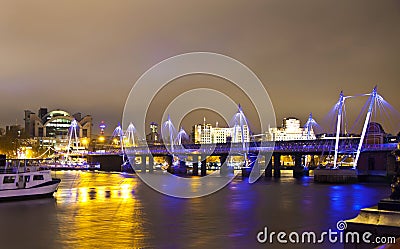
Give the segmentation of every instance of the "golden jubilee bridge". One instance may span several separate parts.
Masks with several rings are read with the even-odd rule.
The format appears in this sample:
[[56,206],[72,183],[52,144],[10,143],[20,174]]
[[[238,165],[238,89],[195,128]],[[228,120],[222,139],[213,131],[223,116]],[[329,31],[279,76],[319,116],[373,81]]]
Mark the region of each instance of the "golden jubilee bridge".
[[[240,167],[247,167],[246,162],[251,162],[257,158],[259,164],[264,164],[265,172],[266,176],[280,176],[280,169],[292,169],[294,176],[303,175],[305,170],[317,168],[334,168],[335,140],[332,138],[324,139],[293,141],[262,142],[251,142],[245,144],[247,150],[243,150],[242,143],[236,144],[231,143],[202,145],[198,144],[183,144],[182,147],[176,147],[171,151],[170,146],[166,144],[144,146],[140,146],[133,148],[127,148],[123,151],[120,149],[111,149],[99,152],[89,152],[88,156],[89,160],[101,162],[102,170],[111,170],[119,171],[125,157],[129,160],[133,168],[142,172],[152,172],[157,169],[157,165],[156,161],[171,166],[174,164],[174,157],[178,158],[180,162],[180,166],[190,165],[195,166],[198,164],[199,169],[203,168],[199,175],[205,175],[205,170],[210,169],[209,162],[213,162],[219,166],[232,159],[242,163],[236,164]],[[364,144],[359,158],[358,171],[373,174],[385,174],[385,172],[394,172],[396,169],[396,161],[395,152],[397,149],[397,143],[387,143],[375,144]],[[360,138],[341,138],[338,147],[338,156],[340,160],[339,168],[353,168],[354,156],[359,144]],[[199,174],[194,167],[193,175]],[[268,159],[272,156],[272,160]]]
[[[318,138],[313,140],[280,141],[270,142],[266,141],[236,142],[221,144],[192,144],[182,142],[187,133],[182,129],[177,133],[169,118],[163,123],[161,131],[165,144],[154,144],[143,146],[137,145],[139,140],[134,125],[130,124],[125,132],[120,125],[115,130],[113,135],[114,139],[119,139],[121,147],[117,148],[111,148],[98,152],[91,152],[87,155],[89,160],[101,162],[103,170],[120,170],[120,165],[125,165],[129,163],[131,168],[143,172],[153,172],[160,165],[172,172],[172,167],[177,166],[175,172],[187,173],[189,167],[192,175],[197,175],[200,167],[200,174],[205,175],[207,169],[219,169],[223,171],[221,165],[234,168],[250,168],[254,165],[261,165],[261,169],[265,171],[266,176],[280,176],[280,169],[293,169],[293,176],[303,176],[308,169],[321,168],[333,169],[348,168],[355,169],[361,174],[391,175],[395,174],[398,168],[395,154],[397,147],[396,141],[388,140],[389,134],[385,133],[382,124],[393,129],[399,129],[400,114],[379,95],[376,86],[371,93],[345,96],[343,92],[340,93],[338,101],[327,115],[326,119],[329,127],[320,132]],[[350,99],[366,97],[368,99],[355,121],[349,121],[347,114]],[[230,126],[244,134],[244,126],[250,127],[239,104],[238,111],[233,118]],[[311,114],[304,128],[309,134],[318,128]],[[124,146],[126,139],[132,146]]]

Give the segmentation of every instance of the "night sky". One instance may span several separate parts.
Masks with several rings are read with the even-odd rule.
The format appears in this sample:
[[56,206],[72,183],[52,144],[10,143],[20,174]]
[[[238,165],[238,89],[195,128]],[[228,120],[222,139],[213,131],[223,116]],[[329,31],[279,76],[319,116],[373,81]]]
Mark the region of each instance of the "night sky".
[[[193,1],[9,1],[2,0],[0,7],[0,126],[18,123],[23,125],[23,111],[28,108],[36,112],[41,107],[64,109],[72,113],[79,112],[93,115],[97,133],[97,124],[104,119],[109,126],[108,133],[120,121],[126,98],[135,81],[151,66],[171,56],[194,51],[206,51],[220,53],[237,59],[255,72],[264,84],[274,105],[278,125],[283,117],[296,116],[304,122],[311,111],[317,121],[323,118],[335,103],[341,90],[350,95],[370,92],[377,83],[381,95],[398,110],[400,110],[399,90],[400,76],[400,1],[353,0],[327,1],[316,0],[302,1],[267,0],[257,1],[207,0]],[[194,87],[204,86],[224,91],[238,102],[243,102],[243,108],[252,121],[254,114],[238,92],[225,81],[208,76],[191,76],[182,78],[171,84],[153,105],[160,107],[181,93],[189,83]],[[190,124],[201,122],[204,113],[198,112],[187,117],[185,128],[190,131]],[[355,108],[348,107],[348,115],[357,116],[361,108],[354,104]],[[158,115],[155,111],[150,118],[158,121]],[[214,124],[215,116],[208,115],[208,120]]]

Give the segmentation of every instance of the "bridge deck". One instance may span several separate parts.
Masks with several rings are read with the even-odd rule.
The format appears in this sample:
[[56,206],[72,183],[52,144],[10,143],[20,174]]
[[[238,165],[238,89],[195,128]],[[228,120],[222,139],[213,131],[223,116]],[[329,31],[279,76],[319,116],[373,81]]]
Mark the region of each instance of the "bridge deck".
[[[180,146],[174,145],[173,154],[177,155],[182,154],[242,154],[246,152],[258,154],[259,153],[265,154],[273,152],[274,153],[288,154],[305,153],[318,155],[319,154],[329,154],[334,151],[334,140],[321,139],[323,140],[301,141],[279,142],[271,142],[259,143],[261,142],[246,143],[243,149],[243,144],[209,144],[205,145],[195,144],[185,144]],[[130,147],[125,149],[127,154],[144,154],[163,155],[172,154],[167,145],[149,145],[151,146]],[[359,139],[346,139],[339,142],[339,154],[348,154],[355,153],[358,145]],[[384,144],[365,144],[362,149],[363,152],[367,151],[371,152],[378,151],[394,151],[397,147],[397,143],[388,143]],[[111,149],[104,152],[90,152],[90,154],[122,154],[121,149]]]

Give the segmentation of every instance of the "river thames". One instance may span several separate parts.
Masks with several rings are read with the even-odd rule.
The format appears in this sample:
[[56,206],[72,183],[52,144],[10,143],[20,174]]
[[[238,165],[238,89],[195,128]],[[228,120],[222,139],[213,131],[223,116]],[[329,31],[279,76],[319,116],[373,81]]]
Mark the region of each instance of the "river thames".
[[[261,179],[253,185],[238,178],[221,190],[206,197],[191,199],[181,199],[165,196],[151,189],[136,176],[113,173],[61,171],[52,174],[63,180],[54,198],[0,203],[0,219],[2,225],[0,229],[0,248],[46,249],[63,248],[293,248],[326,248],[328,244],[280,244],[276,241],[272,244],[261,244],[257,242],[257,234],[266,227],[271,231],[284,231],[288,232],[315,231],[316,233],[336,228],[336,223],[341,220],[354,218],[361,208],[373,206],[382,198],[386,197],[391,193],[387,184],[366,184],[362,183],[342,185],[314,184],[312,177],[296,179],[284,174],[281,179]],[[343,248],[343,244],[330,244],[329,248]]]

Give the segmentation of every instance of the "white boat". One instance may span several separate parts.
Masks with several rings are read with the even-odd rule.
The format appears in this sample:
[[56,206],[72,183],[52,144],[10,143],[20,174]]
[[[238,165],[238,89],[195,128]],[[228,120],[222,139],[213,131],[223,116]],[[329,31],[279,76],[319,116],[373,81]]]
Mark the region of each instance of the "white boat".
[[14,199],[28,199],[54,196],[53,195],[56,191],[61,180],[57,178],[52,178],[50,170],[46,167],[44,167],[37,163],[29,163],[29,160],[13,160],[8,162],[6,166],[0,167],[0,201]]

